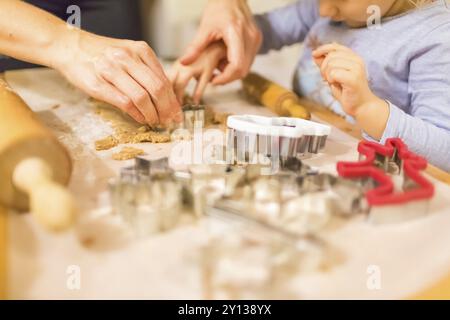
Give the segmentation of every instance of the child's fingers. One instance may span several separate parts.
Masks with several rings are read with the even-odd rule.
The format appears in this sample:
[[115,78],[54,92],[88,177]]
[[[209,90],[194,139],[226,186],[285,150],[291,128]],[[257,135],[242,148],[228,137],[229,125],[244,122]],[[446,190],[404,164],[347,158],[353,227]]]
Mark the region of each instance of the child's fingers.
[[314,51],[312,53],[314,61],[319,68],[321,68],[325,62],[329,59],[333,57],[343,57],[347,56],[349,59],[357,57],[351,49],[340,45],[334,44],[325,45],[320,47]]
[[313,59],[316,65],[320,68],[323,63],[323,62],[326,57],[327,56],[321,56],[319,57],[313,57]]
[[316,56],[313,55],[313,58],[316,64],[320,69],[326,61],[332,57],[338,56],[342,56],[347,55],[347,53],[340,51],[334,51],[327,54]]
[[179,73],[174,84],[174,90],[177,98],[181,104],[184,98],[185,90],[193,76],[190,72],[186,72],[184,73]]
[[196,88],[194,92],[194,99],[195,103],[199,103],[208,84],[211,80],[213,72],[212,70],[205,70],[200,77],[197,83]]
[[333,97],[339,101],[341,100],[342,94],[342,86],[338,84],[331,84],[330,86]]
[[348,70],[346,70],[342,68],[334,68],[329,71],[328,75],[329,83],[333,85],[337,85],[338,84],[342,87],[355,87],[355,81],[358,81],[357,80],[352,72]]
[[323,61],[320,67],[322,67],[325,63],[325,66],[328,62],[328,61],[333,59],[338,58],[349,60],[351,60],[359,63],[359,57],[354,54],[343,51],[336,51],[326,55],[327,56],[323,58]]
[[319,47],[315,50],[312,52],[313,56],[313,57],[318,58],[321,56],[323,56],[335,51],[340,51],[351,52],[353,51],[349,48],[345,46],[336,43],[332,43],[330,44],[326,44]]
[[337,68],[342,69],[349,71],[353,71],[358,68],[358,64],[355,62],[351,60],[343,58],[334,58],[329,60],[328,60],[326,64],[324,63],[321,68],[321,73],[324,78],[328,81],[329,81],[328,76],[329,78],[330,71]]
[[355,53],[351,51],[337,51],[329,54],[325,59],[325,60],[335,58],[340,58],[353,61],[356,64],[363,69],[365,69],[365,63],[363,59]]
[[329,44],[321,46],[312,52],[313,59],[320,65],[326,57],[329,54],[338,50],[335,44]]

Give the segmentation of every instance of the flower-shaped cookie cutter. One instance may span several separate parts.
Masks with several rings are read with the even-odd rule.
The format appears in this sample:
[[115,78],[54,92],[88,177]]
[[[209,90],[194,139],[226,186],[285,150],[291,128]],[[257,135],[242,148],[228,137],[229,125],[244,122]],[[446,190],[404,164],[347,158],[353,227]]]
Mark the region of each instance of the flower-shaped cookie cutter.
[[253,157],[257,155],[264,155],[272,158],[276,157],[282,159],[317,153],[324,149],[327,138],[331,132],[331,127],[314,122],[296,118],[278,117],[268,117],[252,115],[238,115],[229,117],[227,123],[227,148],[228,152],[233,152],[237,162],[242,163],[250,162]]

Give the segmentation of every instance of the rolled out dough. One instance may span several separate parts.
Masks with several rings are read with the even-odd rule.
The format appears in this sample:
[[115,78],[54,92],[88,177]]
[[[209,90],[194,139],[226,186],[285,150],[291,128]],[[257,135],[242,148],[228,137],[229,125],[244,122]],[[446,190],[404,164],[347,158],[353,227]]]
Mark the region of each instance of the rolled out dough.
[[[153,143],[167,143],[171,141],[171,129],[153,129],[148,126],[144,126],[136,122],[127,115],[118,109],[106,103],[101,102],[92,98],[90,101],[96,112],[101,118],[110,123],[114,131],[113,135],[106,137],[106,138],[95,141],[95,147],[97,151],[108,150],[122,144]],[[205,127],[208,127],[216,125],[225,125],[229,114],[215,112],[212,107],[206,105],[205,112]],[[189,98],[185,101],[189,103]]]
[[170,136],[169,132],[159,132],[152,130],[149,126],[144,126],[136,122],[127,115],[111,105],[92,99],[91,103],[95,108],[95,112],[102,118],[110,124],[114,130],[114,134],[110,136],[95,142],[96,150],[108,150],[120,144],[139,143],[149,142],[150,143],[163,143],[170,142]]

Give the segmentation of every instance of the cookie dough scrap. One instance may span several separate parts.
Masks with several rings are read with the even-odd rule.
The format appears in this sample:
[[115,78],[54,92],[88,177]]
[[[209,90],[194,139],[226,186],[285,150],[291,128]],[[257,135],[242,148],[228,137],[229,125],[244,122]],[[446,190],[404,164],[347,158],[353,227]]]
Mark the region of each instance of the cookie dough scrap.
[[112,158],[115,160],[119,161],[123,161],[133,159],[141,155],[145,154],[144,150],[131,147],[124,147],[120,152],[112,154]]
[[170,142],[170,134],[165,134],[159,133],[152,131],[145,132],[123,132],[116,134],[120,144],[126,144],[131,143],[129,144],[146,143],[165,143]]
[[220,125],[225,126],[227,123],[227,121],[228,117],[232,114],[226,113],[221,113],[214,111],[212,107],[210,106],[206,106],[205,109],[205,125],[206,127],[214,125]]
[[105,138],[100,140],[95,141],[95,149],[98,151],[108,150],[115,147],[119,144],[119,141],[115,138],[113,136],[109,136]]

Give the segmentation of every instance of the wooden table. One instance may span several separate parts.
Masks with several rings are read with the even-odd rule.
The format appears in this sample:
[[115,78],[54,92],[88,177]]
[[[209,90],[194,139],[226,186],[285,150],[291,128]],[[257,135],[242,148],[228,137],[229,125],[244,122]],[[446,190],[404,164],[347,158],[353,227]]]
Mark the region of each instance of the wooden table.
[[7,263],[6,259],[7,253],[7,219],[6,221],[7,215],[6,210],[0,206],[0,299],[4,299],[7,295],[7,269],[6,271]]
[[[130,242],[118,234],[118,226],[99,208],[105,205],[104,197],[108,179],[127,163],[117,163],[110,159],[111,151],[97,153],[93,151],[92,140],[106,134],[109,128],[98,120],[89,108],[87,97],[72,88],[53,72],[44,70],[9,73],[6,78],[71,151],[75,161],[75,169],[70,187],[82,206],[82,219],[75,231],[62,235],[51,235],[41,231],[29,215],[0,215],[0,253],[8,251],[8,255],[0,255],[0,269],[8,264],[8,298],[127,298],[201,298],[198,274],[195,269],[196,251],[204,241],[201,224],[188,226],[163,235]],[[450,298],[449,292],[442,289],[416,294],[436,284],[447,285],[449,280],[440,281],[450,268],[450,254],[446,253],[450,239],[446,231],[450,222],[449,175],[430,167],[426,172],[443,182],[433,179],[438,193],[430,206],[431,216],[401,225],[378,227],[370,226],[362,217],[353,220],[326,235],[327,240],[343,248],[348,258],[345,263],[326,274],[301,275],[296,281],[299,285],[298,298],[382,298],[435,297],[433,292],[438,292],[439,297]],[[335,126],[324,154],[309,160],[309,164],[334,173],[336,160],[356,160],[356,148],[359,137],[359,132],[340,118],[305,101],[312,108],[315,119],[331,123]],[[230,110],[241,113],[271,114],[268,110],[245,103],[239,94],[239,83],[222,88],[209,90],[206,100],[220,111]],[[256,70],[287,86],[287,75],[290,65],[283,56],[270,56],[256,61]],[[383,271],[383,290],[370,292],[365,288],[367,276],[366,266],[379,264]],[[72,265],[79,266],[83,278],[81,290],[71,290],[65,287]],[[170,153],[170,145],[140,145],[154,158]],[[0,281],[0,294],[5,292],[5,281]]]
[[[6,297],[7,288],[6,284],[7,280],[6,268],[7,264],[6,258],[7,242],[7,221],[6,210],[0,205],[0,300]],[[0,73],[0,79],[4,79],[3,73]]]

